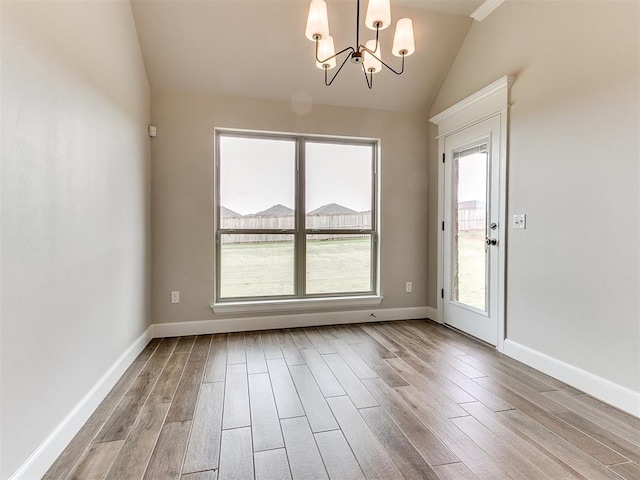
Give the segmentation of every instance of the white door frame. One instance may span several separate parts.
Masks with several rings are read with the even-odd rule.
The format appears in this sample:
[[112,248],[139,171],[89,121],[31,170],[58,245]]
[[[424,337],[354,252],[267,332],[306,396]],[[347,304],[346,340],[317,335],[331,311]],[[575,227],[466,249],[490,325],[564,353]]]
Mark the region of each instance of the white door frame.
[[[506,317],[505,313],[506,303],[506,233],[509,226],[507,222],[507,152],[509,89],[515,80],[514,76],[504,76],[486,87],[431,118],[430,121],[438,126],[438,221],[438,229],[444,220],[444,165],[442,159],[445,152],[445,138],[466,128],[495,116],[500,117],[499,188],[499,220],[498,241],[501,248],[498,249],[498,304],[496,313],[498,325],[497,351],[503,352],[506,329]],[[443,300],[441,293],[444,288],[444,256],[443,252],[444,232],[440,229],[437,252],[438,259],[437,321],[443,324]]]

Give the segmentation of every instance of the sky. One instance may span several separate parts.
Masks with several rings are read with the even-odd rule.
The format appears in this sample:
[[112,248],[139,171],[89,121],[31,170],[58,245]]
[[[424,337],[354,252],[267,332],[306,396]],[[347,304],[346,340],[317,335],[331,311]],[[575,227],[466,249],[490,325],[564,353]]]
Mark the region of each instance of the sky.
[[477,200],[482,202],[486,202],[487,188],[486,182],[487,166],[487,153],[476,153],[474,154],[465,156],[458,159],[458,202]]
[[[221,205],[243,215],[257,213],[278,203],[293,209],[295,200],[295,142],[290,140],[272,139],[251,139],[220,135],[220,191]],[[306,210],[310,211],[327,204],[336,203],[357,211],[371,210],[371,147],[307,142],[306,147]]]

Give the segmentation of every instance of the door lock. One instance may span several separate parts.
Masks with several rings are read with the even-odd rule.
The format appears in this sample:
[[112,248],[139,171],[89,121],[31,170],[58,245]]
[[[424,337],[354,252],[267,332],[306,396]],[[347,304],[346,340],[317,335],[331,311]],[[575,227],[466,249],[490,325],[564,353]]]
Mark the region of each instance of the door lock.
[[497,243],[497,239],[491,239],[487,237],[486,238],[485,242],[487,246],[496,246],[498,242]]

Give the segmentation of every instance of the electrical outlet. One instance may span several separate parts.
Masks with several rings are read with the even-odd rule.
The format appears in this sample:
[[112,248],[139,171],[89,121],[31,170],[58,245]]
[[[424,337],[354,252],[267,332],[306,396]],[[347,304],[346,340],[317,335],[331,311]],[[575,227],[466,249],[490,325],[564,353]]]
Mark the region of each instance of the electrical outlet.
[[180,303],[180,292],[178,291],[172,291],[171,294],[171,302],[172,304],[176,304]]
[[514,230],[517,229],[526,229],[526,215],[524,214],[516,214],[514,215],[513,216],[513,220],[512,227]]
[[406,282],[405,287],[406,294],[407,293],[412,293],[412,282]]

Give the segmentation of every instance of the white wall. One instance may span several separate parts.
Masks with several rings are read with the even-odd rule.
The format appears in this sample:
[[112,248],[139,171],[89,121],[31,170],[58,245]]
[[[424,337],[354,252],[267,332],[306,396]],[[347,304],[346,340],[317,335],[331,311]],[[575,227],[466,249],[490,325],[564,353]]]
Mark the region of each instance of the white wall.
[[116,0],[87,2],[2,2],[1,30],[2,171],[1,328],[1,479],[8,478],[46,438],[124,351],[145,331],[149,322],[149,140],[146,134],[149,112],[149,91],[129,2]]
[[[160,90],[152,92],[152,123],[158,127],[158,136],[152,140],[153,177],[152,206],[153,272],[152,312],[154,324],[224,319],[230,316],[214,315],[209,307],[213,300],[214,270],[213,215],[214,127],[220,127],[303,133],[381,138],[381,292],[384,297],[381,309],[426,307],[427,163],[428,131],[426,114],[421,112],[408,113],[314,105],[311,110],[298,113],[291,103],[217,96],[203,94]],[[180,304],[170,304],[170,293],[173,289],[181,292]],[[413,281],[413,294],[405,293],[405,281]]]
[[[640,93],[639,44],[639,6],[638,2],[508,1],[481,23],[474,23],[430,113],[434,115],[506,74],[518,75],[511,94],[508,190],[508,214],[527,213],[527,230],[508,231],[507,260],[507,336],[510,340],[632,391],[640,392],[640,273],[639,122]],[[437,156],[431,154],[431,186],[436,189]],[[437,229],[437,208],[432,200],[430,207],[430,230]],[[436,282],[434,273],[429,277],[430,301],[435,301]],[[429,264],[436,266],[433,250]]]

